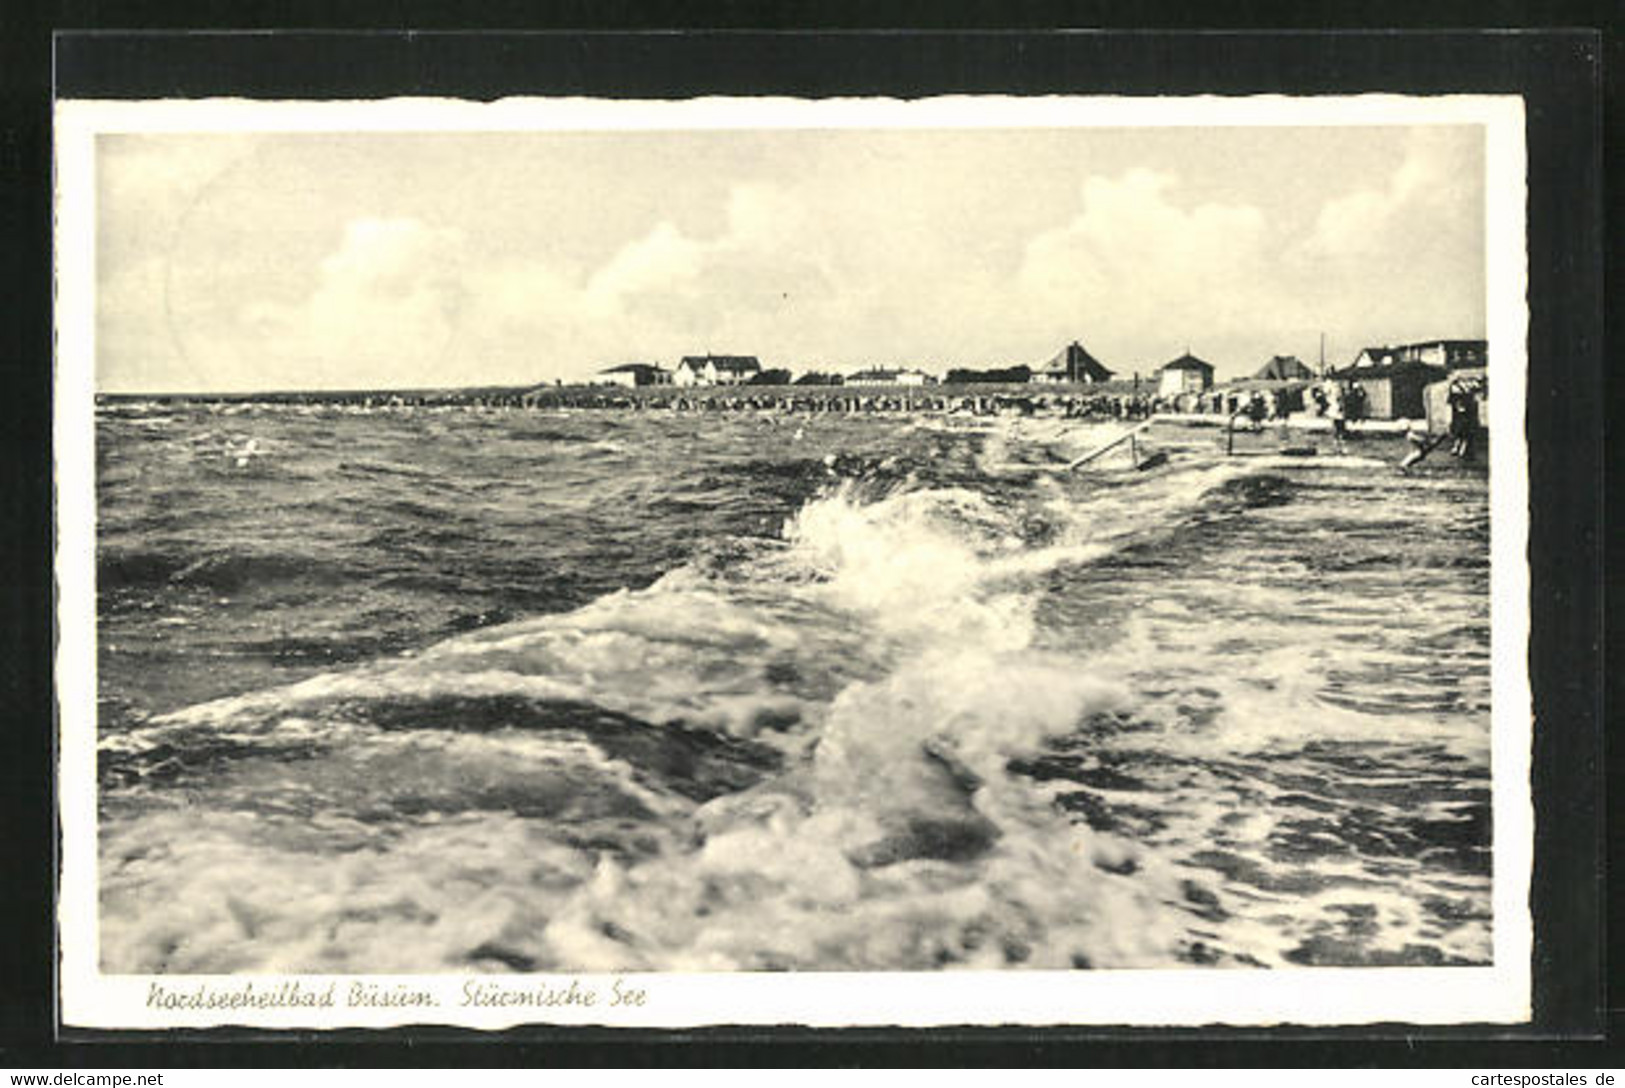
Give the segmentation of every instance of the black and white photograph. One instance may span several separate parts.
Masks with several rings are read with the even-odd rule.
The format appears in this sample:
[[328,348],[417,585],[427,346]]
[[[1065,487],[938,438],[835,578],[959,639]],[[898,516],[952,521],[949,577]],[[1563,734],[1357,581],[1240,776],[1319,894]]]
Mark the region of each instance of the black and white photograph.
[[64,1019],[84,1026],[510,1024],[1514,1022],[1529,1016],[1529,880],[1523,113],[1516,97],[929,99],[307,103],[66,101],[58,105],[58,444]]

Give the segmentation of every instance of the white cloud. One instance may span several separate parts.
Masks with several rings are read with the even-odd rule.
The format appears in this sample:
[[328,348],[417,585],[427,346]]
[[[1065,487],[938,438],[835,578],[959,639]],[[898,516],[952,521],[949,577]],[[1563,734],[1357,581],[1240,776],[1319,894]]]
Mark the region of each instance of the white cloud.
[[1187,346],[1234,374],[1279,352],[1310,353],[1325,329],[1335,358],[1357,341],[1475,334],[1483,324],[1481,157],[1471,132],[1417,129],[1403,138],[1326,137],[1335,155],[1281,141],[1255,169],[1199,140],[1189,155],[1112,152],[1106,139],[1059,143],[1036,180],[972,143],[946,166],[930,140],[918,146],[880,137],[825,156],[789,140],[781,156],[741,154],[730,170],[655,180],[612,157],[547,185],[517,185],[518,167],[469,173],[464,162],[409,143],[417,170],[399,169],[400,146],[341,140],[268,147],[133,143],[111,149],[97,329],[108,386],[268,387],[522,382],[581,376],[609,363],[709,350],[753,352],[772,364],[798,366],[911,361],[935,366],[1034,363],[1076,336],[1114,370],[1146,370]]
[[1462,170],[1437,139],[1423,130],[1409,140],[1404,157],[1396,162],[1367,164],[1368,183],[1350,194],[1328,201],[1322,208],[1303,247],[1303,257],[1321,260],[1366,259],[1412,253],[1446,235],[1451,243],[1459,243],[1465,233],[1477,234],[1473,217],[1477,204],[1467,196],[1478,187],[1478,178],[1462,176]]
[[[1484,226],[1478,156],[1464,153],[1461,139],[1421,128],[1412,134],[1400,159],[1369,164],[1370,182],[1323,205],[1307,238],[1287,251],[1285,263],[1327,325],[1357,336],[1361,342],[1398,342],[1436,337],[1482,336],[1484,324]],[[1351,355],[1358,345],[1350,343],[1344,347]]]
[[1165,330],[1170,342],[1224,338],[1260,321],[1262,312],[1282,305],[1268,248],[1270,240],[1266,218],[1257,207],[1208,203],[1186,208],[1175,202],[1179,179],[1169,174],[1136,169],[1114,178],[1090,176],[1081,187],[1082,209],[1065,225],[1037,236],[1027,246],[1018,278],[1033,310],[1063,321],[1109,353],[1144,343],[1152,330]]
[[790,312],[804,329],[811,313],[839,299],[828,241],[819,236],[805,207],[784,191],[765,186],[740,184],[729,191],[725,229],[711,238],[690,237],[665,220],[616,251],[608,261],[587,276],[577,299],[564,312],[553,306],[536,316],[551,325],[561,322],[571,329],[570,341],[597,355],[582,355],[571,370],[578,373],[589,364],[627,355],[669,357],[679,353],[706,349],[796,353],[795,334],[785,319]]
[[239,308],[228,327],[202,334],[201,348],[217,358],[235,356],[238,368],[262,368],[314,386],[424,385],[445,381],[444,366],[452,353],[465,310],[466,290],[460,273],[462,237],[459,232],[434,228],[412,218],[384,219],[364,217],[348,221],[338,247],[320,262],[312,292],[295,306],[250,298]]
[[683,236],[671,223],[661,222],[649,233],[624,247],[588,280],[584,300],[589,313],[599,318],[618,315],[632,298],[639,295],[688,291],[702,270],[711,247]]

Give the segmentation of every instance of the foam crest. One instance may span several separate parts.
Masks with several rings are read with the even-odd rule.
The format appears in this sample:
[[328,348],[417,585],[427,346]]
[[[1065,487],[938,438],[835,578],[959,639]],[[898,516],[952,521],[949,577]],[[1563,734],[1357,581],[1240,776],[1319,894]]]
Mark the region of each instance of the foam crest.
[[[698,541],[667,549],[590,603],[539,596],[560,611],[483,627],[391,658],[192,706],[104,738],[111,773],[102,840],[103,966],[110,970],[486,971],[1061,968],[1487,956],[1481,849],[1485,703],[1472,569],[1409,547],[1438,616],[1395,594],[1381,505],[1318,496],[1270,462],[1223,462],[1193,444],[1153,471],[992,472],[984,462],[1048,468],[1101,439],[1102,428],[955,419],[910,421],[908,449],[875,421],[807,420],[804,456],[787,465],[732,419],[705,422],[720,438],[696,500],[711,518]],[[636,418],[622,454],[692,464],[692,422]],[[556,555],[596,561],[574,538],[503,577],[548,579]],[[368,481],[413,458],[391,444],[356,460]],[[425,537],[427,571],[470,545]],[[650,514],[693,536],[693,505]],[[840,479],[811,498],[821,459]],[[556,505],[603,493],[571,485]],[[300,444],[263,446],[296,461]],[[597,445],[568,442],[575,464]]]
[[1031,601],[1023,595],[999,592],[989,581],[997,576],[996,558],[1020,554],[1021,542],[1010,516],[977,493],[955,489],[901,491],[872,502],[862,502],[858,488],[847,482],[828,495],[807,503],[783,530],[795,559],[827,579],[814,594],[842,609],[857,613],[881,632],[913,643],[968,642],[1018,648],[1031,640]]
[[1094,678],[1071,661],[1052,654],[1001,652],[963,648],[934,650],[908,662],[880,682],[854,685],[842,692],[830,709],[814,762],[826,797],[858,791],[881,802],[915,800],[904,783],[887,780],[893,770],[918,778],[928,768],[930,781],[940,781],[943,771],[963,772],[979,784],[1004,779],[1004,761],[1039,746],[1047,738],[1072,732],[1088,713],[1120,709],[1127,696],[1120,687]]

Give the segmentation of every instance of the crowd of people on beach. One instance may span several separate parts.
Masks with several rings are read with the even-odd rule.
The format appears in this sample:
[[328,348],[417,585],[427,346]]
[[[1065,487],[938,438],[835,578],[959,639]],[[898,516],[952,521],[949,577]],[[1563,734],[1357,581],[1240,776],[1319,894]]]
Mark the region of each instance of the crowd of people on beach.
[[1255,421],[1286,418],[1305,409],[1304,391],[1302,387],[1287,388],[1236,388],[1184,393],[1169,397],[1161,396],[1154,398],[1155,410],[1161,413],[1204,415],[1242,416]]
[[[1157,393],[1049,391],[1018,392],[1007,387],[982,393],[943,390],[895,391],[847,390],[790,395],[744,390],[724,396],[691,397],[679,392],[643,399],[597,391],[585,397],[578,392],[559,395],[559,406],[643,409],[850,412],[934,411],[980,415],[1036,415],[1088,421],[1140,422],[1156,415],[1210,416],[1234,430],[1262,431],[1266,423],[1305,417],[1326,420],[1338,452],[1343,451],[1349,423],[1366,419],[1371,412],[1366,391],[1358,382],[1328,376],[1317,381],[1234,386],[1168,395]],[[1448,428],[1436,437],[1426,422],[1417,421],[1408,433],[1412,448],[1398,467],[1405,472],[1448,439],[1452,457],[1469,461],[1481,428],[1479,413],[1485,382],[1478,376],[1459,375],[1451,380],[1447,392]]]
[[[1260,430],[1265,422],[1303,414],[1329,421],[1336,449],[1343,450],[1349,423],[1367,418],[1369,406],[1366,392],[1359,383],[1327,378],[1317,382],[1278,388],[1236,388],[1185,393],[1172,397],[1154,397],[1151,402],[1151,412],[1225,416],[1231,423],[1244,422],[1251,430]],[[1404,472],[1448,440],[1450,454],[1461,460],[1471,460],[1476,439],[1480,432],[1479,399],[1484,393],[1484,379],[1474,376],[1458,376],[1450,381],[1446,397],[1449,424],[1443,433],[1434,437],[1425,421],[1417,421],[1407,434],[1413,448],[1399,466]]]
[[1064,405],[1066,418],[1134,420],[1147,418],[1157,410],[1158,400],[1141,395],[1100,395],[1069,397]]

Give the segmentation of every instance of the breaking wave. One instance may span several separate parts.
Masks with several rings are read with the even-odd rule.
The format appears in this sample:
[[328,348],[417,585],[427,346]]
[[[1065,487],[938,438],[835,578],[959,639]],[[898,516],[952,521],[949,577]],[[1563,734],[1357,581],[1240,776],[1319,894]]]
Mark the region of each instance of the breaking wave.
[[[385,657],[156,713],[102,739],[102,955],[104,971],[812,970],[1483,962],[1487,957],[1487,682],[1466,605],[1405,617],[1410,629],[1372,640],[1371,621],[1395,601],[1321,586],[1303,548],[1302,505],[1319,500],[1285,475],[1196,457],[1148,474],[1008,480],[976,469],[982,445],[948,464],[939,455],[966,436],[926,434],[932,445],[913,457],[798,458],[770,471],[704,469],[692,486],[740,504],[733,533],[710,535],[666,573],[565,609],[499,622]],[[104,584],[137,589],[200,579],[216,590],[288,573],[266,557],[179,567],[163,551],[103,556]],[[752,521],[778,503],[776,532]],[[1426,664],[1411,655],[1414,640],[1432,640]],[[1444,580],[1482,573],[1438,564]]]

